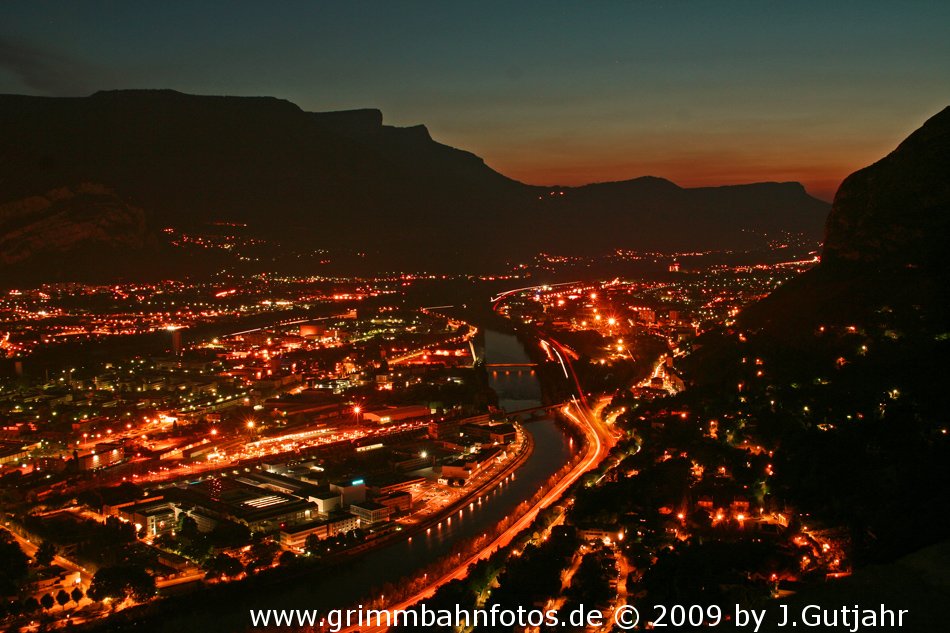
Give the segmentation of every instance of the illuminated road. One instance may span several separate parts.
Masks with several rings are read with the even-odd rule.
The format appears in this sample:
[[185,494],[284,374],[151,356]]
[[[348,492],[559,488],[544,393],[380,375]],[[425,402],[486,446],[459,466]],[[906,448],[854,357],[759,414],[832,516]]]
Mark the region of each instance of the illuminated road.
[[572,287],[577,285],[582,282],[573,281],[575,282],[563,282],[554,284],[533,286],[518,288],[504,291],[493,297],[490,300],[494,307],[504,300],[514,295],[531,291],[550,291],[552,288],[565,286]]
[[[572,469],[522,516],[486,546],[460,563],[451,570],[408,598],[388,607],[389,611],[405,610],[419,602],[432,597],[443,585],[467,577],[469,566],[490,556],[499,549],[508,545],[524,530],[530,526],[540,512],[558,501],[564,493],[586,473],[596,468],[607,456],[618,439],[601,414],[610,398],[600,398],[593,409],[588,405],[587,396],[581,385],[571,361],[577,354],[564,345],[548,337],[540,340],[542,346],[551,358],[551,350],[561,366],[564,375],[576,390],[578,396],[561,408],[561,412],[586,434],[586,455]],[[388,627],[363,623],[342,628],[345,633],[383,633]],[[522,289],[501,294],[493,300],[493,309],[497,310],[501,302],[509,296]]]
[[[426,344],[415,350],[389,359],[388,362],[390,366],[404,363],[427,353],[431,349],[450,344],[458,344],[469,343],[474,339],[478,332],[477,328],[463,321],[451,319],[449,321],[450,326],[459,329],[466,326],[469,328],[467,332],[461,335],[451,337],[438,341]],[[424,308],[422,312],[426,312]]]
[[[608,401],[607,397],[600,399],[592,410],[586,403],[583,390],[578,389],[581,397],[562,407],[561,412],[575,423],[587,436],[587,450],[583,458],[556,484],[520,518],[482,549],[461,562],[449,572],[435,580],[423,589],[398,603],[387,607],[391,611],[408,609],[419,602],[433,596],[443,585],[466,577],[470,565],[490,556],[497,550],[510,544],[518,534],[529,527],[541,511],[558,501],[565,492],[586,473],[594,469],[605,459],[618,439],[600,414]],[[357,631],[381,633],[389,627],[363,624],[346,627],[343,631],[349,633]],[[565,358],[562,364],[566,374],[573,376],[575,384],[580,387],[569,360]]]
[[646,378],[636,386],[640,388],[648,388],[653,387],[653,380],[661,380],[663,384],[663,389],[671,395],[675,395],[677,392],[670,383],[669,376],[666,370],[666,362],[669,355],[665,354],[658,358],[652,369],[650,376]]
[[[88,588],[88,584],[91,579],[92,575],[88,570],[58,553],[54,555],[54,562],[65,570],[71,574],[77,574],[80,579],[80,584],[84,590]],[[5,529],[3,530],[13,537],[24,553],[31,558],[34,557],[39,546],[26,538],[10,530]],[[33,592],[37,598],[41,597],[43,593],[49,592],[49,588]]]

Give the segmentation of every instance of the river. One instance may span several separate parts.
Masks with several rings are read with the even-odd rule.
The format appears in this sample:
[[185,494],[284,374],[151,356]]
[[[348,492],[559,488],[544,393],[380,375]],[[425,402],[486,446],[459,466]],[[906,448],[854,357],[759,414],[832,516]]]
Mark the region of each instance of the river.
[[[340,591],[335,606],[344,603],[355,587],[379,586],[387,582],[393,583],[447,554],[460,540],[474,537],[493,527],[512,513],[521,502],[529,498],[558,470],[569,460],[572,449],[568,438],[552,419],[540,419],[526,424],[525,428],[534,438],[534,452],[515,473],[513,478],[484,497],[482,503],[471,509],[467,506],[459,513],[452,514],[451,523],[444,521],[430,532],[417,535],[410,541],[401,541],[362,556],[340,571],[334,584]],[[489,371],[490,384],[499,396],[499,404],[508,411],[540,405],[540,385],[531,369]],[[489,330],[486,334],[485,353],[486,361],[492,363],[530,363],[517,337]]]

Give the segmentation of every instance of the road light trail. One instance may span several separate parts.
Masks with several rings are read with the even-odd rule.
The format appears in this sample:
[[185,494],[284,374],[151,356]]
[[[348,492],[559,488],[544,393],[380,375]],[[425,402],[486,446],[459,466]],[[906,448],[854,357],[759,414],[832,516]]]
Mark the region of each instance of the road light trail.
[[[586,456],[522,516],[481,550],[467,558],[450,571],[411,596],[387,608],[390,612],[408,609],[419,602],[432,597],[441,587],[450,582],[464,579],[468,574],[469,566],[494,554],[497,550],[510,544],[520,533],[531,525],[539,513],[553,504],[575,483],[586,473],[594,469],[606,458],[618,439],[598,413],[603,410],[606,399],[599,400],[596,412],[588,406],[578,379],[568,358],[564,369],[569,370],[581,397],[562,407],[561,412],[583,430],[588,439]],[[388,626],[375,626],[364,624],[345,627],[343,633],[382,633],[387,630]],[[554,346],[562,349],[559,343],[552,340]]]

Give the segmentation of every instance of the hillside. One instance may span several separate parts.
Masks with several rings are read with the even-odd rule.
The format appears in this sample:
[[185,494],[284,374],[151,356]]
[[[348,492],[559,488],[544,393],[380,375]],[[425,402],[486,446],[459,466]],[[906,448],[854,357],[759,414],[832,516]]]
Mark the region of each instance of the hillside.
[[708,399],[711,416],[724,409],[757,441],[776,448],[773,462],[776,474],[769,486],[774,499],[810,514],[818,523],[848,527],[857,562],[891,561],[918,548],[950,538],[944,507],[950,502],[950,443],[946,418],[948,406],[946,357],[950,351],[950,184],[950,108],[931,118],[887,157],[847,178],[838,191],[827,224],[826,244],[821,263],[743,312],[732,327],[700,337],[687,366],[696,396]]
[[751,327],[771,327],[787,331],[787,335],[802,334],[824,322],[841,324],[899,319],[907,327],[936,336],[950,330],[950,209],[950,107],[928,120],[886,157],[846,178],[836,194],[828,219],[821,264],[747,311],[742,322]]

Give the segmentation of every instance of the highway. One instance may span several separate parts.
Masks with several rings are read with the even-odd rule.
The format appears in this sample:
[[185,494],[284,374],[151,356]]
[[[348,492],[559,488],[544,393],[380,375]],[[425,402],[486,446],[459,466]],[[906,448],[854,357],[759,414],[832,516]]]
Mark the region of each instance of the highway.
[[[539,340],[544,348],[553,352],[562,369],[565,377],[576,391],[577,396],[559,410],[586,434],[586,454],[578,463],[520,518],[483,548],[458,564],[451,570],[408,598],[387,607],[390,612],[404,610],[431,597],[443,586],[455,580],[461,580],[467,576],[469,566],[494,554],[497,550],[510,544],[521,532],[529,527],[540,512],[558,501],[568,489],[586,473],[596,468],[606,458],[618,439],[610,425],[604,420],[601,414],[610,398],[599,398],[592,409],[588,403],[588,399],[572,364],[572,358],[577,358],[576,352],[548,336]],[[389,628],[384,625],[377,626],[364,623],[343,628],[344,633],[382,633]],[[497,310],[502,301],[522,289],[505,292],[493,299],[493,309]]]

